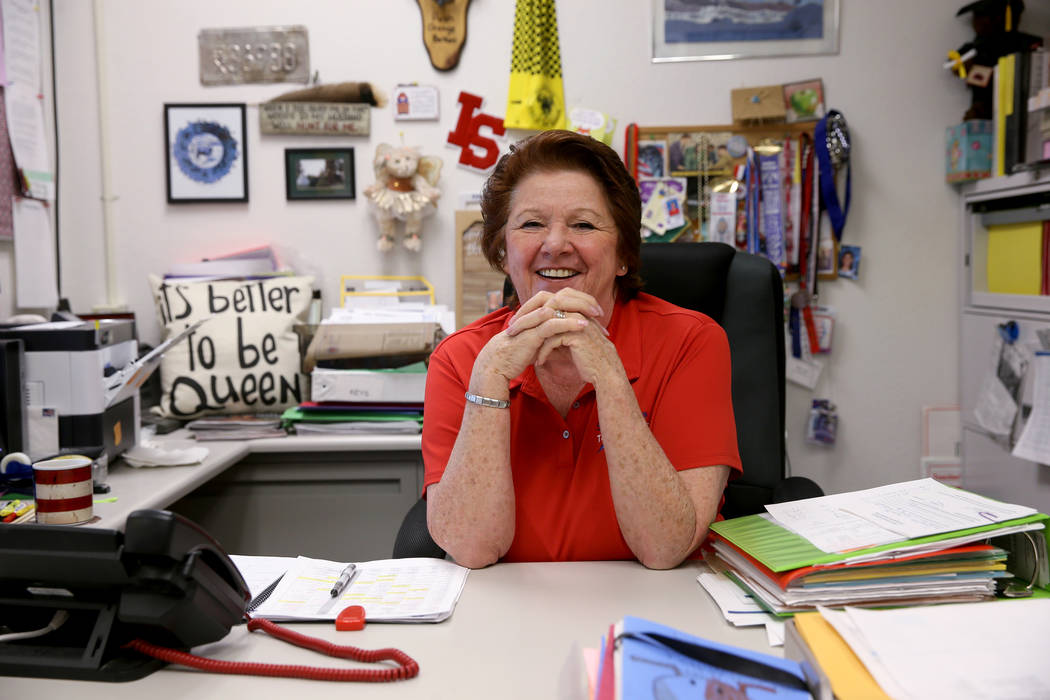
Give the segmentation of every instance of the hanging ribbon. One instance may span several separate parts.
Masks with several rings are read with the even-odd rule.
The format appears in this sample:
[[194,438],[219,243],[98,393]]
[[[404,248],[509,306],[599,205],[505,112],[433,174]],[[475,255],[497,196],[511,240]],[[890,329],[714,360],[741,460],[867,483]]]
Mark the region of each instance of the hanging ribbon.
[[504,124],[506,128],[534,129],[539,130],[565,128],[565,110],[555,0],[517,0],[507,109]]
[[791,339],[792,357],[801,358],[803,354],[801,333],[804,326],[810,350],[819,347],[819,339],[810,303],[816,292],[816,242],[819,220],[815,191],[816,169],[814,165],[814,147],[808,134],[802,134],[799,155],[801,163],[801,181],[802,185],[799,228],[800,230],[799,259],[800,280],[799,291],[792,295],[788,322]]
[[[830,110],[824,118],[819,121],[815,129],[814,139],[819,170],[820,190],[824,206],[828,213],[836,241],[841,241],[843,231],[850,206],[851,192],[851,171],[849,159],[849,137],[844,117],[837,110]],[[840,205],[835,181],[836,167],[842,165],[846,167],[846,182],[844,207]]]
[[627,169],[637,182],[638,176],[637,170],[638,156],[638,150],[639,128],[637,124],[631,123],[626,126],[624,134],[624,161]]
[[764,233],[765,249],[764,254],[781,270],[785,267],[786,259],[784,241],[784,215],[781,203],[783,188],[783,181],[779,155],[775,153],[760,153],[757,158],[759,171],[759,183],[761,190],[762,232]]
[[745,183],[746,187],[745,200],[745,210],[747,237],[747,252],[754,254],[761,254],[759,235],[759,218],[760,184],[757,157],[753,149],[749,147],[747,153],[745,172]]

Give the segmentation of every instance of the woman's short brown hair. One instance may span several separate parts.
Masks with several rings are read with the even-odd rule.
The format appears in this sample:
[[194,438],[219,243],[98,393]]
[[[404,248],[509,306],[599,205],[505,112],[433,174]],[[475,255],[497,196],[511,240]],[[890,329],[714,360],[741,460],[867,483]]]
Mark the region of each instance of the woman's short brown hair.
[[617,254],[627,267],[626,274],[615,278],[619,293],[626,300],[636,295],[642,284],[639,274],[641,235],[641,202],[637,185],[614,150],[589,136],[563,130],[553,130],[538,133],[511,146],[510,152],[501,157],[483,189],[481,207],[483,222],[481,244],[484,255],[494,269],[502,271],[505,255],[505,226],[509,217],[511,200],[514,190],[523,179],[537,172],[578,171],[588,174],[598,182],[606,197],[617,231]]

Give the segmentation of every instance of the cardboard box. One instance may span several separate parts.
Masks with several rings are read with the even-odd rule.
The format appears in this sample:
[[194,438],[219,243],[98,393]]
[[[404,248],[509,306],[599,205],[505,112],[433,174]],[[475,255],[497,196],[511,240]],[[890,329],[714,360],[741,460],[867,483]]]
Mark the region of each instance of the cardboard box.
[[348,370],[316,369],[311,373],[311,400],[317,402],[347,402],[422,403],[424,399],[426,373],[425,369],[420,370],[422,362],[407,368],[391,370]]
[[991,177],[992,163],[993,125],[992,120],[970,120],[946,129],[946,181],[950,183],[964,182]]
[[303,356],[303,372],[308,373],[312,372],[318,361],[328,359],[357,358],[424,353],[432,351],[440,339],[440,324],[431,322],[414,323],[336,324],[321,324],[305,329],[313,334],[305,333],[302,325],[296,325],[296,332],[303,338],[308,335],[307,346]]
[[755,125],[767,123],[784,122],[786,118],[786,110],[782,85],[774,85],[736,89],[731,91],[731,100],[732,116],[734,124]]

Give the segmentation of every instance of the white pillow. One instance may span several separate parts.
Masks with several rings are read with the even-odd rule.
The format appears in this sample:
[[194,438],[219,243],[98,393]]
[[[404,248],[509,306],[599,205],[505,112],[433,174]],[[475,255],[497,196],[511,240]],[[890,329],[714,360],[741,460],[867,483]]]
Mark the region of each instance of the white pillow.
[[165,353],[160,366],[162,393],[160,408],[162,415],[181,418],[220,413],[246,413],[278,411],[306,400],[306,381],[301,373],[298,339],[291,326],[304,319],[311,300],[313,276],[276,277],[263,280],[169,281],[150,274],[149,281],[166,338],[204,317],[212,317],[197,330]]

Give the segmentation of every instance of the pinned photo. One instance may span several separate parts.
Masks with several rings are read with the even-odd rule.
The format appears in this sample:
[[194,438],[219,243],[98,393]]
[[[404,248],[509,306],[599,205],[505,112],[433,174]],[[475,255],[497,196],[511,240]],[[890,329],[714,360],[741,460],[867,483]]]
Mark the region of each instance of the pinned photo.
[[861,257],[861,248],[858,246],[846,245],[841,245],[839,250],[838,269],[838,276],[856,280],[859,276],[859,268]]
[[786,112],[785,118],[788,123],[819,120],[825,116],[824,94],[822,80],[816,79],[802,82],[787,84],[783,86],[784,99]]
[[641,140],[638,145],[638,155],[637,166],[639,180],[665,177],[669,173],[667,146],[666,141],[648,140]]

